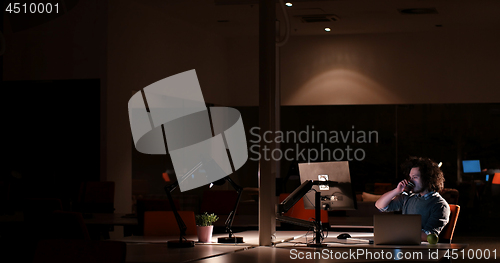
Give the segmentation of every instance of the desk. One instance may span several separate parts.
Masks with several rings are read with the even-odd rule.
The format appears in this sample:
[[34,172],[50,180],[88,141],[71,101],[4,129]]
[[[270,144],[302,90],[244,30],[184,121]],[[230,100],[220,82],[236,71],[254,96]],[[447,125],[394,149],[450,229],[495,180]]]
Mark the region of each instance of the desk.
[[[343,248],[359,248],[382,249],[426,250],[433,249],[437,249],[441,250],[448,249],[456,249],[460,250],[464,249],[469,245],[456,243],[448,244],[445,243],[431,244],[422,241],[420,245],[381,245],[369,244],[366,242],[356,240],[356,239],[367,240],[373,240],[374,236],[372,232],[351,232],[350,234],[353,239],[338,239],[335,237],[342,232],[335,232],[329,231],[328,236],[323,241],[323,243],[328,245],[328,247]],[[300,237],[288,242],[277,243],[275,246],[281,248],[289,248],[306,247],[306,242],[312,240],[313,236],[312,234],[307,234],[309,235]]]
[[[222,262],[255,263],[265,262],[276,263],[293,263],[297,261],[293,256],[305,255],[317,252],[324,253],[319,255],[323,257],[319,260],[310,259],[311,262],[326,261],[331,262],[330,258],[324,259],[325,254],[330,256],[336,262],[394,262],[394,259],[386,260],[387,255],[397,255],[401,252],[405,255],[418,257],[417,260],[401,258],[402,261],[411,262],[440,262],[447,259],[443,257],[447,249],[464,249],[468,244],[444,244],[430,245],[425,242],[417,246],[379,246],[366,244],[352,243],[342,244],[334,243],[339,232],[330,232],[330,237],[325,239],[329,246],[325,248],[310,248],[298,243],[305,241],[306,231],[277,231],[276,236],[275,247],[258,247],[258,231],[246,231],[235,235],[243,236],[246,243],[238,244],[198,243],[193,248],[175,249],[167,248],[166,241],[175,239],[179,237],[127,237],[115,240],[127,242],[127,262],[193,262],[218,263]],[[373,238],[373,233],[351,233],[354,238]],[[213,237],[212,241],[216,241],[217,237],[226,235],[218,234]],[[367,258],[367,252],[372,252],[373,258]],[[384,258],[376,259],[374,256],[384,254]],[[188,239],[197,240],[194,236],[187,236]],[[312,233],[308,233],[307,238],[312,238]],[[357,258],[351,257],[354,252]],[[343,258],[349,254],[351,258]],[[341,257],[335,259],[335,254]]]
[[[358,255],[354,249],[342,248],[327,248],[323,249],[305,248],[294,248],[290,249],[266,247],[257,247],[233,253],[225,254],[220,256],[196,260],[191,262],[216,263],[230,263],[234,262],[243,263],[258,263],[262,262],[277,263],[312,262],[394,262],[394,259],[388,260],[385,258],[387,255],[399,253],[397,249],[387,249],[383,250],[379,249],[361,250],[365,253],[370,252],[374,255],[384,254],[384,258],[374,259],[375,255],[367,259],[366,255]],[[442,250],[437,252],[436,259],[430,258],[427,252],[419,253],[423,251],[409,250],[405,250],[409,255],[422,256],[416,260],[411,259],[409,260],[401,259],[401,261],[408,262],[440,262],[443,258],[445,251]],[[312,257],[310,259],[306,258],[308,254]],[[316,259],[314,259],[314,252],[316,252]],[[359,254],[362,254],[360,249]]]
[[[112,240],[116,241],[120,241],[128,243],[165,243],[170,240],[175,240],[179,238],[178,236],[167,237],[157,236],[129,236]],[[236,244],[227,244],[230,245],[235,246],[252,247],[259,246],[259,238],[258,231],[246,231],[238,233],[234,233],[235,236],[240,236],[244,237],[244,243]],[[276,237],[275,244],[298,239],[306,235],[307,231],[276,231]],[[227,245],[223,244],[216,243],[218,237],[226,237],[228,236],[227,232],[222,234],[214,234],[212,238],[212,243],[206,243],[203,245]],[[197,241],[198,240],[197,236],[191,236],[187,235],[185,239]],[[202,243],[197,243],[198,245]]]
[[[218,237],[227,236],[227,234],[217,234],[212,237],[212,243],[196,243],[194,247],[190,248],[176,248],[178,249],[167,248],[166,241],[178,239],[178,237],[158,237],[152,236],[148,237],[138,236],[133,236],[116,239],[113,240],[127,242],[127,249],[126,262],[190,262],[194,260],[202,260],[212,258],[216,259],[224,255],[234,254],[234,252],[239,252],[254,248],[258,246],[259,240],[258,231],[247,231],[234,234],[237,236],[243,236],[245,243],[237,244],[225,244],[215,243]],[[292,240],[297,239],[305,235],[306,231],[281,231],[276,233],[276,242],[282,242],[285,240]],[[186,236],[186,239],[197,240],[197,236]]]
[[247,246],[221,245],[200,245],[198,244],[191,248],[168,248],[165,243],[160,244],[158,243],[154,244],[136,243],[128,243],[127,246],[126,262],[139,262],[143,263],[150,262],[188,262],[199,259],[203,259],[247,249]]

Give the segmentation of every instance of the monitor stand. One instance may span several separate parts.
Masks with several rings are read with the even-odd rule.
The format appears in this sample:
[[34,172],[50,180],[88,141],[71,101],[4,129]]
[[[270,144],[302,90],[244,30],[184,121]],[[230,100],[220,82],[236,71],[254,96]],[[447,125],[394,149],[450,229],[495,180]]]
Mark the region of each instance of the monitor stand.
[[313,243],[308,243],[307,246],[310,247],[325,247],[328,245],[326,244],[321,243],[322,233],[321,212],[321,193],[317,190],[315,193],[315,224],[314,233],[315,239],[314,237],[315,242]]

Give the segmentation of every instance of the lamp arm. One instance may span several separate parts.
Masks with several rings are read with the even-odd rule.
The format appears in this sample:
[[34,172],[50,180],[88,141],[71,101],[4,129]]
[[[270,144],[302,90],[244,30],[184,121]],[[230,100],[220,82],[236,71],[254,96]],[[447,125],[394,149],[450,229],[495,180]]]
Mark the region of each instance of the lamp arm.
[[225,180],[230,183],[233,188],[235,189],[238,194],[238,196],[233,209],[229,215],[225,222],[226,230],[229,234],[230,239],[231,238],[233,234],[231,229],[234,218],[241,198],[243,188],[241,187],[237,184],[228,176],[224,178],[226,179]]
[[171,195],[171,192],[176,189],[179,184],[177,180],[176,182],[170,185],[166,185],[164,188],[165,191],[169,200],[169,202],[180,230],[180,235],[179,239],[182,243],[182,239],[185,235],[187,228],[184,222],[180,216],[178,212],[174,202]]
[[242,192],[243,188],[234,182],[231,178],[227,176],[228,177],[223,178],[228,182],[229,182],[234,189],[238,192]]

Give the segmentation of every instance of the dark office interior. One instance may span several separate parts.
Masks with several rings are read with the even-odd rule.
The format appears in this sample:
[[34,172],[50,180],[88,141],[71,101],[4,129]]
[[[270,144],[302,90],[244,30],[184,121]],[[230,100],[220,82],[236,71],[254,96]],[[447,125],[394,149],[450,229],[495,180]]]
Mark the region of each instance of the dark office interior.
[[[0,178],[0,262],[34,262],[38,240],[64,238],[102,241],[143,234],[144,199],[152,210],[171,210],[164,188],[166,171],[175,181],[174,167],[169,155],[151,155],[136,151],[132,137],[127,106],[130,97],[153,82],[195,68],[206,105],[233,107],[241,113],[249,152],[247,163],[229,177],[244,189],[236,214],[234,231],[259,230],[259,164],[255,142],[262,113],[260,49],[264,48],[259,39],[259,1],[248,0],[176,1],[103,1],[62,0],[46,2],[61,6],[59,14],[16,14],[5,11],[11,1],[2,1],[0,73],[5,121],[4,132],[3,162]],[[441,1],[320,1],[298,0],[287,10],[291,21],[291,32],[286,44],[276,51],[278,92],[276,106],[279,130],[286,132],[371,132],[376,135],[362,140],[338,137],[338,141],[283,141],[279,146],[282,150],[293,149],[291,158],[282,157],[270,176],[275,176],[275,203],[301,185],[296,163],[339,161],[348,161],[352,184],[358,203],[357,211],[328,211],[330,223],[337,218],[370,218],[376,212],[371,200],[362,200],[365,196],[380,195],[393,188],[405,177],[400,166],[409,156],[426,156],[439,163],[446,179],[442,195],[461,208],[453,236],[453,243],[468,243],[470,249],[494,249],[500,247],[500,128],[499,25],[500,4],[493,1],[460,1],[455,5]],[[233,199],[236,193],[229,183],[211,188],[207,186],[183,192],[176,189],[172,193],[176,208],[200,214],[208,210],[227,216],[234,206],[230,204],[206,205],[219,201],[214,196],[223,192]],[[102,213],[123,215],[135,221],[135,225],[101,226],[90,222]],[[89,232],[82,237],[73,233],[64,216],[81,218]],[[325,148],[339,150],[340,155],[307,157],[294,155],[296,149],[318,152]],[[277,38],[283,40],[286,29],[283,13],[276,2]],[[464,171],[464,161],[479,161],[480,171]],[[302,230],[298,226],[283,223],[276,225],[276,230]],[[68,213],[56,220],[49,216],[55,209]],[[224,221],[214,227],[214,233],[224,233]],[[429,13],[404,13],[413,8],[420,8]],[[357,231],[344,226],[342,231]]]

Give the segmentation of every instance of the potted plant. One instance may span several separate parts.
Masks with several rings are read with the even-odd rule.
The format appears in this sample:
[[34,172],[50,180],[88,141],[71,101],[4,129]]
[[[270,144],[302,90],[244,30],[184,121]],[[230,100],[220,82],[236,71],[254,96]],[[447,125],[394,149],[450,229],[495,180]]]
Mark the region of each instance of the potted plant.
[[220,218],[214,214],[208,214],[206,211],[205,213],[200,215],[196,215],[195,220],[196,218],[197,231],[199,242],[206,243],[211,243],[213,228],[213,223],[217,221]]

